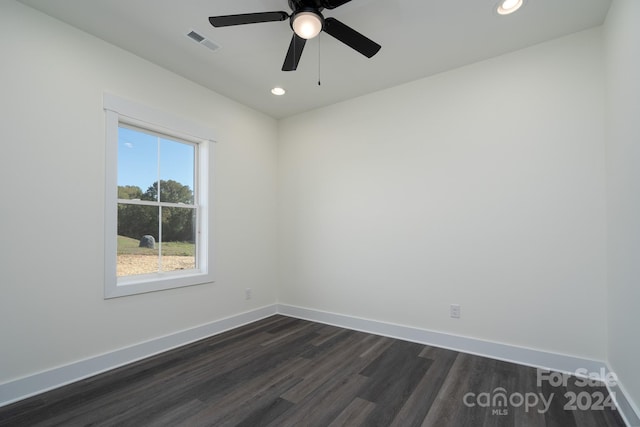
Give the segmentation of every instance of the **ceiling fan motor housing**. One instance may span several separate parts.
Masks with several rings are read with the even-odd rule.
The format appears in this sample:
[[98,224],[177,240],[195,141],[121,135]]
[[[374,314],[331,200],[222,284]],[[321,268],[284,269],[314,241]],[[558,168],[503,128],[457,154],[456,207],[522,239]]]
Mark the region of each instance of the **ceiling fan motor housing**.
[[333,9],[338,7],[351,1],[352,0],[288,0],[289,5],[294,12],[299,8],[308,7],[315,8],[319,10],[325,9]]
[[294,13],[294,14],[303,9],[314,9],[319,13],[323,8],[321,1],[311,0],[288,0],[289,6]]

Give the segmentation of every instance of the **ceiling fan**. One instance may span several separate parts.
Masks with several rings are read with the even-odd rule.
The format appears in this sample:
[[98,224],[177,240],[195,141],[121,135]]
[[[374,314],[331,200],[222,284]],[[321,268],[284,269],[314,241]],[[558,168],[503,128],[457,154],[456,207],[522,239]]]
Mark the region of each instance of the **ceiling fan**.
[[209,22],[215,27],[222,27],[258,23],[290,20],[290,25],[294,33],[282,68],[283,71],[292,71],[297,69],[306,41],[315,37],[323,31],[370,59],[380,50],[381,46],[350,27],[331,17],[325,18],[321,13],[323,9],[334,9],[352,0],[288,0],[289,7],[294,11],[290,14],[283,11],[251,13],[209,17]]

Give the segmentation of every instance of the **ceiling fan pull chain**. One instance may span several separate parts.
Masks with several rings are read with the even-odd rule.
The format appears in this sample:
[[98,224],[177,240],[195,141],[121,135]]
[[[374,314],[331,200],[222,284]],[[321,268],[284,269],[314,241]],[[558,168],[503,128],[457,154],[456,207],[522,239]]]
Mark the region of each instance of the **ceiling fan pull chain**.
[[320,39],[321,39],[320,35],[316,38],[318,38],[318,86],[321,86],[321,43]]

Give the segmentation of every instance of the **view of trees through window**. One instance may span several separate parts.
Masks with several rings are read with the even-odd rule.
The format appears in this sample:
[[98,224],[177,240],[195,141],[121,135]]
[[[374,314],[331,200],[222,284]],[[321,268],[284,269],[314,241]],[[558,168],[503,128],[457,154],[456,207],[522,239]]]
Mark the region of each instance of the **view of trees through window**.
[[118,277],[197,268],[196,250],[197,238],[197,210],[195,188],[195,176],[196,146],[192,144],[129,126],[119,126],[118,159],[117,273]]

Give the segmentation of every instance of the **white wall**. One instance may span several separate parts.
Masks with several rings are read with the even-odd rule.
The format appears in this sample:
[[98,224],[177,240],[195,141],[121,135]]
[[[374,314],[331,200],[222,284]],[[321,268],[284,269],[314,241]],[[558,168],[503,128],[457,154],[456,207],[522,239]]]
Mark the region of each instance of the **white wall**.
[[614,0],[605,24],[607,100],[607,140],[608,182],[609,285],[608,314],[609,318],[608,343],[608,356],[611,368],[620,378],[629,398],[636,402],[636,412],[640,403],[640,370],[637,365],[640,360],[640,309],[640,103],[640,3],[636,0]]
[[[281,121],[279,143],[280,301],[284,303],[604,361],[606,344],[604,98],[601,29],[594,29],[425,79]],[[462,319],[449,319],[450,303],[461,303]]]
[[[276,302],[276,159],[277,121],[216,94],[141,59],[13,1],[1,1],[0,8],[1,95],[0,100],[0,180],[2,184],[0,218],[0,383],[16,378],[175,332]],[[217,283],[110,300],[103,300],[104,145],[105,137],[102,97],[104,90],[212,127],[218,131],[215,162]],[[253,287],[253,300],[244,301],[244,287]]]

